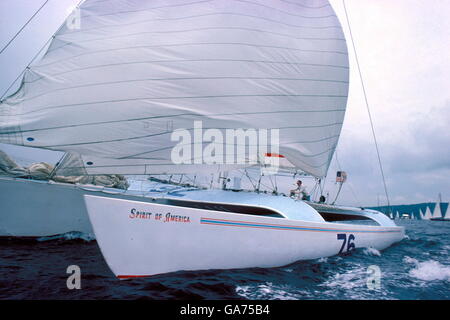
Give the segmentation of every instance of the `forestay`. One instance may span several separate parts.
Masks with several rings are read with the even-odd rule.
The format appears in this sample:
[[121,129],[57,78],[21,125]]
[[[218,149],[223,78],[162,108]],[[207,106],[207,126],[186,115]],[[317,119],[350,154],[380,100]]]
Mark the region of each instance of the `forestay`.
[[0,142],[83,154],[82,164],[88,172],[142,174],[153,164],[172,166],[171,151],[176,142],[170,139],[172,131],[184,128],[192,131],[195,121],[202,121],[203,128],[232,129],[279,129],[280,153],[296,167],[315,176],[325,175],[335,149],[343,122],[348,92],[348,59],[346,43],[339,21],[327,0],[281,0],[273,1],[251,0],[177,0],[169,1],[88,0],[81,4],[79,29],[72,29],[65,25],[58,31],[44,57],[26,71],[21,89],[0,105]]

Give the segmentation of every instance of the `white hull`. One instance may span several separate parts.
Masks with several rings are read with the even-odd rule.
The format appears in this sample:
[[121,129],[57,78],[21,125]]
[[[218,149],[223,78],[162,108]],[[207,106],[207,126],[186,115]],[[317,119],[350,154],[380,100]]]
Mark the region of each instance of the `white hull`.
[[[315,222],[242,214],[230,213],[162,204],[112,199],[95,196],[85,196],[86,205],[99,245],[107,263],[118,278],[140,277],[182,270],[193,270],[283,266],[299,260],[306,260],[330,256],[350,250],[354,247],[371,247],[381,250],[403,239],[405,230],[401,227],[342,224],[323,222]],[[168,214],[176,219],[167,221]]]
[[44,182],[21,179],[14,179],[0,178],[0,237],[37,237],[57,235],[73,231],[82,232],[88,234],[94,234],[88,218],[83,199],[84,190],[81,189],[74,185]]
[[0,237],[9,237],[32,238],[59,235],[71,232],[81,232],[91,238],[95,237],[90,223],[84,202],[83,195],[92,194],[90,195],[101,194],[105,197],[131,199],[150,200],[142,196],[135,195],[128,191],[97,186],[79,185],[34,180],[0,177]]

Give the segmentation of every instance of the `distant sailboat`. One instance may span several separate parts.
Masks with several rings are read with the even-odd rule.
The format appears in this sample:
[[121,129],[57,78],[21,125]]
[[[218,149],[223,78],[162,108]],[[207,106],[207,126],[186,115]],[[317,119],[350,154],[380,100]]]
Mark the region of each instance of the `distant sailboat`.
[[427,206],[424,216],[423,215],[422,220],[431,220],[432,216],[431,210],[430,210],[428,206]]
[[[435,210],[434,208],[433,217],[429,220],[436,221],[450,221],[450,217],[446,214],[444,217],[444,215],[442,211],[441,204],[442,200],[441,198],[441,194],[439,194],[438,200],[436,203]],[[447,209],[447,214],[448,212],[448,207]],[[447,218],[445,218],[446,215]]]

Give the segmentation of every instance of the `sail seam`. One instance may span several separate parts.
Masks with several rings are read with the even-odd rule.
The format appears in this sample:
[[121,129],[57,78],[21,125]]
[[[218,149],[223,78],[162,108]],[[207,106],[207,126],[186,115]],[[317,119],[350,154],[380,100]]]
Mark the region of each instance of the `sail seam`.
[[[283,49],[282,50],[316,53],[335,54],[348,55],[348,51],[339,51],[321,50],[303,49],[290,47],[274,46],[254,44],[244,43],[186,43],[182,44],[172,44],[156,45],[134,46],[117,48],[113,48],[102,50],[94,50],[76,55],[67,57],[50,63],[37,65],[41,67],[52,65],[56,63],[83,56],[106,52],[113,52],[123,50],[130,50],[154,48],[175,47],[187,46],[191,46],[218,45],[224,45],[244,46],[258,48]],[[341,66],[329,65],[332,66],[339,67],[348,69],[348,66]],[[48,50],[46,54],[47,55],[52,50]],[[172,60],[176,62],[184,60]],[[171,60],[161,60],[164,61],[173,61]]]
[[[323,64],[317,64],[297,62],[281,61],[250,60],[232,59],[191,59],[187,60],[158,60],[142,61],[126,62],[111,64],[100,65],[96,65],[88,67],[75,69],[71,69],[71,70],[53,74],[45,74],[44,76],[40,76],[36,79],[31,81],[26,81],[23,83],[33,83],[38,81],[46,77],[53,77],[62,75],[73,72],[88,70],[99,68],[117,66],[139,64],[166,63],[175,63],[182,62],[180,63],[191,62],[237,62],[254,63],[277,64],[283,64],[301,66],[324,67],[337,68],[348,69],[348,66],[331,65]],[[187,79],[204,79],[207,77],[192,77]],[[43,65],[32,68],[38,73],[39,68],[44,66]],[[159,80],[174,79],[184,79],[182,78],[162,78]],[[339,81],[337,80],[328,80],[324,79],[323,81]],[[348,83],[348,81],[342,81],[340,82]],[[320,81],[320,79],[315,79],[315,81]]]
[[[264,33],[297,40],[303,40],[326,41],[345,41],[345,38],[329,38],[307,37],[295,37],[290,35],[258,29],[251,28],[237,27],[205,27],[203,28],[198,28],[186,30],[180,30],[158,31],[149,31],[133,33],[117,35],[117,36],[99,38],[83,40],[77,40],[76,43],[84,43],[100,41],[108,40],[112,39],[125,38],[132,36],[136,36],[150,34],[159,34],[184,33],[188,33],[200,31],[219,30],[234,30],[255,32]],[[47,52],[51,52],[73,44],[73,42],[69,42],[64,45],[60,47],[52,49]]]
[[[315,143],[324,141],[339,137],[337,136],[339,135],[335,135],[333,136],[317,140],[309,141],[299,141],[283,143],[283,145],[293,144],[298,143]],[[167,150],[173,148],[173,146],[170,146],[166,147],[160,148],[134,155],[130,156],[122,157],[119,159],[124,159],[136,157],[136,156],[155,152],[160,151]],[[236,143],[228,144],[227,142],[223,142],[224,147],[225,146],[245,146],[247,147],[258,146],[258,144],[250,144],[252,143],[242,144]],[[191,143],[178,143],[178,146],[186,146],[191,145],[204,144],[204,142],[196,143],[197,142],[193,142]],[[312,157],[320,155],[326,152],[320,152],[320,153],[309,155],[302,154],[303,156],[308,157]],[[327,152],[328,151],[334,148],[329,148],[331,149],[327,149]]]
[[[17,131],[10,131],[0,132],[0,135],[5,134],[10,134],[32,132],[70,128],[85,126],[98,125],[127,122],[141,121],[157,119],[168,118],[183,117],[188,116],[201,117],[205,117],[205,115],[193,113],[181,113],[181,114],[158,116],[144,117],[139,118],[125,119],[91,123],[84,123],[53,127],[33,129]],[[234,113],[212,114],[208,114],[207,117],[214,117],[234,115],[251,115],[268,114],[291,113],[317,113],[340,112],[344,112],[344,109],[336,109],[334,110],[284,110],[268,112],[252,112]],[[296,142],[290,142],[293,143],[298,143]]]
[[[92,165],[87,168],[84,166],[80,167],[72,166],[67,166],[63,169],[69,168],[67,169],[81,169],[79,168],[87,169],[102,168],[115,167],[113,168],[120,167],[132,167],[155,166],[162,166],[175,165],[171,162],[163,163],[155,163],[151,163],[133,164],[122,164],[100,165]],[[316,165],[308,164],[297,157],[296,161],[301,162],[307,166],[311,168],[319,168],[326,164],[328,161],[321,163]],[[123,160],[163,160],[159,158],[127,158],[129,159],[121,159]],[[177,164],[177,166],[185,166],[194,165],[196,164]],[[222,164],[204,164],[211,166],[222,166]],[[194,161],[199,158],[193,157],[189,160]],[[117,161],[122,160],[120,159],[108,159],[112,161]],[[306,172],[308,170],[303,169],[301,169]],[[246,160],[251,160],[247,158]],[[87,172],[90,174],[92,173]]]
[[[210,0],[206,0],[208,1],[195,2],[187,4],[175,5],[160,7],[148,8],[136,10],[120,11],[110,13],[91,15],[93,14],[87,15],[82,15],[81,18],[97,17],[112,16],[118,16],[124,14],[140,12],[146,12],[151,11],[157,9],[161,9],[169,7],[177,7],[195,4],[198,4],[204,2],[213,2]],[[308,19],[326,19],[332,17],[336,18],[338,17],[334,14],[328,14],[330,15],[318,16],[310,16],[296,15],[297,18]]]
[[33,113],[39,112],[45,110],[65,108],[69,108],[73,107],[97,104],[111,103],[120,102],[135,101],[146,100],[168,100],[191,99],[204,99],[227,98],[257,97],[299,97],[322,98],[348,98],[344,95],[300,95],[278,94],[251,94],[246,95],[225,95],[203,96],[196,96],[174,97],[144,97],[128,99],[103,100],[99,101],[87,102],[72,104],[52,106],[46,107],[39,109],[23,113],[18,113],[14,115],[27,115]]
[[[281,78],[273,77],[275,78],[253,77],[225,77],[191,77],[169,78],[158,78],[136,79],[132,79],[120,81],[103,82],[93,83],[82,85],[55,89],[21,100],[21,102],[30,101],[45,95],[54,93],[59,91],[75,89],[98,86],[115,84],[126,83],[140,82],[153,81],[170,81],[203,80],[262,80],[293,81],[299,81],[322,82],[335,83],[348,84],[348,81],[335,80],[327,79],[316,79],[294,78]],[[45,77],[40,77],[39,80]]]
[[[68,144],[41,146],[39,147],[46,148],[51,148],[65,146],[84,145],[104,143],[108,143],[121,141],[125,141],[136,140],[155,136],[159,136],[168,134],[172,134],[173,131],[166,131],[142,136],[126,138],[107,140],[101,140],[88,142],[84,142]],[[323,125],[311,126],[295,126],[285,127],[265,128],[269,130],[277,129],[281,130],[292,129],[306,129],[321,128],[334,126],[338,125],[342,125],[342,122],[335,123]],[[206,128],[205,126],[204,130],[213,129],[225,130],[230,128]],[[194,128],[184,128],[181,130],[194,130]]]
[[[142,156],[146,154],[152,153],[160,151],[168,150],[173,148],[173,146],[167,146],[169,147],[165,147],[152,150],[144,152],[137,154],[121,157],[119,159],[123,160],[124,159],[130,159],[136,157]],[[323,151],[319,152],[315,154],[305,154],[300,152],[302,157],[311,158],[317,157],[326,153],[327,153],[334,148],[330,148]],[[179,146],[186,146],[199,144],[203,145],[203,141],[202,143],[197,143],[193,143],[183,144],[179,144]],[[236,144],[234,143],[232,144],[224,143],[221,145],[226,146],[237,146],[240,144]],[[219,156],[223,156],[227,154],[224,154],[217,153],[214,155]],[[256,146],[249,143],[249,144],[244,145],[248,147]],[[255,145],[258,146],[258,144]]]
[[314,7],[316,6],[308,6],[303,4],[290,1],[286,0],[280,0],[280,1],[294,5],[305,8],[314,9],[318,9],[326,7],[331,6],[329,2],[327,1],[325,5]]
[[[298,15],[288,12],[282,10],[269,6],[259,3],[251,2],[253,1],[243,0],[233,0],[236,2],[248,3],[249,4],[266,8],[272,11],[275,11],[292,16],[299,17],[303,17],[302,15]],[[303,8],[314,9],[320,9],[327,6],[319,7],[310,7],[306,6]],[[337,16],[333,14],[332,16],[336,17]],[[309,16],[308,17],[309,19]]]
[[100,26],[102,27],[86,28],[78,31],[74,31],[69,34],[71,34],[102,29],[107,28],[115,27],[120,28],[127,26],[145,23],[149,22],[162,21],[168,21],[189,19],[209,16],[224,15],[229,15],[240,16],[262,20],[263,20],[294,28],[310,29],[314,30],[333,29],[338,29],[342,28],[338,25],[322,26],[310,26],[296,25],[283,22],[266,18],[250,15],[236,13],[230,12],[223,12],[221,13],[213,13],[174,18],[154,19],[150,19],[142,20],[137,22],[124,24],[115,24]]

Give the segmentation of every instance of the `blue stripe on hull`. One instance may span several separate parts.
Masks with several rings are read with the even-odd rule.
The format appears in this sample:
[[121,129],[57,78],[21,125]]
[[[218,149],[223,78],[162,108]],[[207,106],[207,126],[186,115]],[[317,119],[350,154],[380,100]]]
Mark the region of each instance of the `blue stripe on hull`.
[[201,218],[201,224],[210,224],[227,226],[248,227],[255,227],[271,229],[295,230],[302,231],[328,232],[342,232],[365,233],[394,233],[401,232],[401,230],[361,230],[339,229],[335,229],[319,228],[299,226],[276,225],[253,223],[255,222],[246,222],[244,221],[238,222],[226,220],[220,220],[205,218]]

